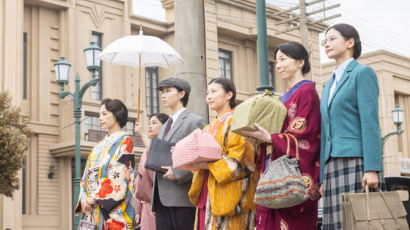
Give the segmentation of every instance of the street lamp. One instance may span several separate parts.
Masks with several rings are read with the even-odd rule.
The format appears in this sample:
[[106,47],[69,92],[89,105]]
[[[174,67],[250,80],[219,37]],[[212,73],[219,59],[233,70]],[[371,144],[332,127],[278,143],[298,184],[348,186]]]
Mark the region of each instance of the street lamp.
[[389,133],[382,137],[381,138],[381,151],[383,157],[384,151],[384,145],[388,138],[394,135],[399,135],[403,133],[404,131],[400,129],[400,127],[403,121],[403,111],[396,103],[396,107],[392,110],[393,121],[394,123],[397,127],[397,131]]
[[[92,79],[80,88],[80,78],[78,73],[76,74],[75,81],[75,89],[74,93],[67,91],[66,93],[64,90],[64,85],[68,84],[69,72],[71,65],[66,61],[64,57],[61,57],[59,61],[55,63],[56,82],[60,85],[61,89],[59,96],[62,99],[69,95],[72,99],[74,103],[75,132],[75,167],[74,190],[74,205],[78,202],[77,200],[80,192],[81,170],[80,141],[80,127],[81,119],[82,99],[84,95],[86,90],[91,86],[95,86],[98,82],[98,78],[96,74],[100,68],[101,61],[96,57],[101,53],[101,49],[93,42],[91,42],[88,48],[84,49],[84,53],[88,70],[92,73]],[[73,229],[77,229],[79,222],[79,217],[74,217],[74,224]]]

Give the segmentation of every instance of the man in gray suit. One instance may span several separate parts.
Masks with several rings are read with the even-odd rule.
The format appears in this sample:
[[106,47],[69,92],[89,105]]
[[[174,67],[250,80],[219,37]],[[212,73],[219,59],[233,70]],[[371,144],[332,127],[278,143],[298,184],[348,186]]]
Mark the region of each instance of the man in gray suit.
[[[167,173],[155,172],[153,184],[153,192],[152,207],[156,217],[156,230],[192,230],[194,226],[195,216],[195,208],[189,199],[188,194],[192,181],[193,174],[189,171],[181,170],[170,167],[161,167],[167,170]],[[158,89],[162,91],[162,101],[164,106],[172,110],[172,114],[166,123],[162,127],[159,133],[158,138],[175,143],[188,135],[197,128],[203,128],[206,124],[205,120],[198,116],[188,111],[185,107],[187,105],[191,88],[189,83],[181,78],[172,77],[164,80],[159,83]]]

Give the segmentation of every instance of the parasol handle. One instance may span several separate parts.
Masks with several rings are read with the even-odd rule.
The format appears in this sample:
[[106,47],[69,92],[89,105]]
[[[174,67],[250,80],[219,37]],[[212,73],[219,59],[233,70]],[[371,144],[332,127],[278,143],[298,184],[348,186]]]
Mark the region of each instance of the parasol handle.
[[141,89],[141,71],[142,73],[141,66],[141,54],[139,54],[139,67],[138,84],[138,98],[137,115],[137,122],[140,122],[140,109],[141,111],[140,105],[141,97],[140,99],[141,91],[140,93]]

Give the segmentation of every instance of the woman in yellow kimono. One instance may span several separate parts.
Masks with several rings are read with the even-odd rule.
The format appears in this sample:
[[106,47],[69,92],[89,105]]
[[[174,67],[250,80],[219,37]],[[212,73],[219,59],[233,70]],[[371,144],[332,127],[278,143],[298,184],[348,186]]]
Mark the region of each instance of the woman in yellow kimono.
[[116,230],[134,229],[134,224],[135,217],[133,192],[134,178],[134,165],[133,144],[132,140],[127,133],[121,131],[127,121],[128,115],[128,111],[124,104],[118,100],[104,99],[101,104],[99,121],[102,129],[108,129],[108,134],[93,149],[89,155],[83,177],[80,183],[80,191],[79,200],[75,212],[76,215],[82,214],[81,219],[94,223],[99,230],[107,229]]
[[216,111],[217,115],[217,119],[203,129],[212,134],[220,145],[223,151],[223,158],[217,161],[197,164],[194,168],[199,169],[194,174],[192,185],[189,192],[189,197],[192,203],[197,206],[196,229],[200,230],[217,229],[247,230],[254,229],[254,223],[255,205],[253,201],[255,191],[256,183],[258,179],[258,171],[255,167],[253,146],[250,143],[245,141],[243,137],[234,133],[230,132],[230,126],[232,122],[232,117],[233,109],[236,105],[235,101],[236,91],[234,84],[230,79],[222,78],[216,78],[211,81],[208,86],[206,100],[210,109]]

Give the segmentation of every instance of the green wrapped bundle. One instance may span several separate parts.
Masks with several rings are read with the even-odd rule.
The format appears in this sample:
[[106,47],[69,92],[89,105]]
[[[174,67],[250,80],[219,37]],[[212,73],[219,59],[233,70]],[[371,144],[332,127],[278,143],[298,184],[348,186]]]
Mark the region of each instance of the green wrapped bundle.
[[271,134],[280,132],[282,128],[284,120],[287,114],[287,110],[283,103],[280,101],[279,96],[273,95],[270,91],[266,90],[263,94],[259,94],[252,97],[243,102],[236,107],[234,111],[233,115],[231,127],[231,131],[237,134],[242,135],[241,131],[246,130],[253,131],[257,130],[254,125],[254,123],[257,123],[264,128]]

